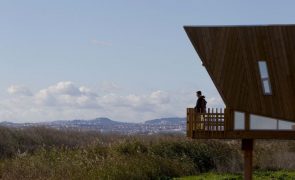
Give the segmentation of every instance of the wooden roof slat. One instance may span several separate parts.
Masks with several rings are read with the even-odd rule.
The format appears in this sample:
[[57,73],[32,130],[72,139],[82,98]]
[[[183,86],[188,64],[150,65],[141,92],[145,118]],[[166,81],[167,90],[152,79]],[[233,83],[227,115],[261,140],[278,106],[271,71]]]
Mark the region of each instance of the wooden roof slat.
[[[223,99],[227,107],[266,116],[295,121],[295,29],[295,25],[267,25],[265,26],[195,26],[192,27],[186,26],[185,29],[191,41],[215,85]],[[264,60],[267,62],[270,84],[271,82],[272,95],[263,95],[262,86],[258,66],[258,60]]]

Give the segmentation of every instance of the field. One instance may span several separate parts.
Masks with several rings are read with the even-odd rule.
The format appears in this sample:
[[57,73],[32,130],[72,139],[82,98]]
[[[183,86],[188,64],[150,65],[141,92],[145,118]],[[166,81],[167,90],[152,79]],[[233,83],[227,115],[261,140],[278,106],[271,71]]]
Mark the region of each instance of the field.
[[[240,141],[190,140],[180,135],[167,134],[149,135],[126,136],[115,134],[102,134],[95,132],[62,131],[44,128],[9,129],[2,127],[0,129],[0,177],[3,179],[124,179],[170,179],[182,177],[189,177],[184,179],[219,179],[222,177],[229,179],[237,179],[241,178],[242,166],[242,155],[240,149]],[[255,145],[254,158],[254,165],[256,172],[256,176],[263,179],[264,177],[278,179],[289,179],[294,175],[295,163],[295,141],[257,141]]]
[[[294,180],[295,178],[295,172],[293,171],[256,171],[255,173],[254,171],[253,179],[258,180],[267,180],[271,179],[276,180]],[[219,173],[206,173],[196,176],[192,176],[179,178],[175,178],[175,180],[242,180],[243,178],[242,174],[241,173],[237,174]]]

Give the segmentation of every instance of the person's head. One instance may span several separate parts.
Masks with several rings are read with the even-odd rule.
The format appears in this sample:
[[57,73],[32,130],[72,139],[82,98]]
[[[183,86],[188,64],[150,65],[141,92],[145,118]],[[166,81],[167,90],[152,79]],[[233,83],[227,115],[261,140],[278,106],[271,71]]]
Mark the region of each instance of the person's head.
[[201,91],[197,91],[196,93],[197,97],[201,97],[202,96],[202,92]]

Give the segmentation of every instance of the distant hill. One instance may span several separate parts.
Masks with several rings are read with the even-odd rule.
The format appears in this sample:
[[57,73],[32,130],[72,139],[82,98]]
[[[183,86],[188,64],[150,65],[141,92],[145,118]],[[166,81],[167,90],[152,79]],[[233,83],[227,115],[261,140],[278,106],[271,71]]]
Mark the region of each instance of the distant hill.
[[32,123],[13,123],[4,121],[0,123],[1,126],[16,128],[36,127],[40,126],[53,128],[60,129],[75,129],[81,131],[90,131],[109,132],[113,132],[127,134],[153,134],[158,133],[177,132],[184,133],[186,129],[186,118],[179,118],[175,117],[171,118],[165,118],[149,120],[142,123],[131,123],[115,121],[105,117],[100,117],[102,118],[98,118],[90,120],[59,120],[50,122]]
[[170,118],[166,118],[156,119],[146,121],[145,124],[163,124],[161,125],[166,124],[181,124],[186,122],[186,118],[183,118],[174,117]]
[[108,118],[102,117],[100,118],[98,118],[90,120],[61,120],[50,122],[44,123],[47,124],[74,124],[78,125],[80,124],[97,125],[111,125],[122,124],[122,122],[115,121]]
[[122,122],[115,121],[108,118],[102,117],[103,118],[98,118],[91,120],[90,121],[90,122],[98,124],[105,124],[106,126],[106,124],[110,125],[117,124],[121,124]]

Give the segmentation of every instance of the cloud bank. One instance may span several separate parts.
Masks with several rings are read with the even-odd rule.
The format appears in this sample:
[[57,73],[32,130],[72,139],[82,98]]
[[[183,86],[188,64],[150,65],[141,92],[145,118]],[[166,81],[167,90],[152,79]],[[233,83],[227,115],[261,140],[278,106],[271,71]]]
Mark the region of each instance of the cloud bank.
[[[190,93],[186,92],[169,92],[161,90],[152,91],[145,94],[127,93],[121,94],[120,87],[113,83],[103,83],[100,90],[94,90],[88,87],[78,85],[70,81],[62,81],[43,89],[33,92],[25,86],[15,85],[8,87],[7,91],[9,97],[0,102],[0,121],[27,122],[37,122],[67,119],[90,119],[98,117],[108,117],[119,121],[140,122],[150,119],[156,118],[177,116],[180,117],[185,117],[185,108],[189,106],[194,106],[195,100],[194,96]],[[207,98],[208,106],[221,107],[223,103],[220,98]]]
[[17,85],[10,85],[12,86],[8,87],[7,92],[11,95],[16,95],[31,96],[32,94],[32,92],[27,88],[23,86]]

